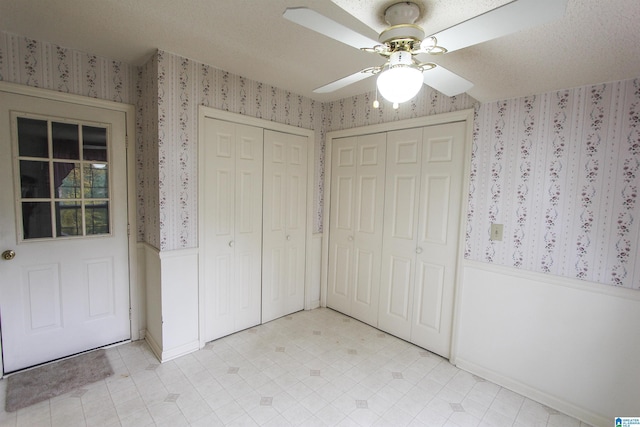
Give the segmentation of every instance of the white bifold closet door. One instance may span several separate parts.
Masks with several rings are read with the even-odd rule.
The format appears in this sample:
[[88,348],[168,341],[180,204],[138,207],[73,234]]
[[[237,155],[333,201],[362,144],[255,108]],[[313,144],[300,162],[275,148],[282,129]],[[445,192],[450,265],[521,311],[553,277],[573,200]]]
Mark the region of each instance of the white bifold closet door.
[[264,177],[263,198],[264,202],[263,227],[262,298],[262,323],[304,309],[304,286],[305,280],[307,173],[307,137],[268,130],[264,130]]
[[329,231],[329,269],[327,301],[328,306],[371,325],[377,326],[383,218],[385,170],[385,151],[386,133],[367,135],[334,139],[332,149],[331,193]]
[[205,340],[209,341],[258,324],[261,320],[262,193],[263,151],[263,129],[214,119],[206,118],[203,146],[206,168],[204,172],[205,180],[198,185],[204,185],[207,196],[200,202],[204,204],[204,240],[201,244],[203,252],[207,254],[207,261],[204,266],[205,314]]
[[387,136],[387,166],[380,294],[379,328],[407,340],[449,358],[451,339],[454,289],[460,232],[460,221],[464,171],[464,139],[466,128],[465,123],[452,123],[390,132]]

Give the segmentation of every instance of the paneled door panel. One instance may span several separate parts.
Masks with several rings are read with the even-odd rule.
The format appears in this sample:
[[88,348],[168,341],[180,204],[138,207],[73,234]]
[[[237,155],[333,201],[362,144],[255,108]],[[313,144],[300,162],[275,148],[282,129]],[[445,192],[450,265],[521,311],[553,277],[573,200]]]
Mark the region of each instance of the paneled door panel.
[[60,265],[56,263],[47,265],[43,264],[36,266],[27,266],[23,267],[22,280],[21,287],[24,291],[24,311],[28,320],[26,332],[30,334],[35,334],[43,331],[60,328],[62,327],[61,296],[61,284],[59,278]]
[[352,268],[356,275],[353,280],[352,286],[350,315],[370,325],[377,326],[378,320],[378,311],[381,251],[384,202],[384,187],[386,136],[383,132],[382,133],[360,136],[357,139],[357,184],[354,203],[355,220],[353,232],[355,251],[354,264]]
[[384,201],[384,179],[386,134],[381,133],[354,137],[347,137],[334,140],[332,150],[332,160],[329,245],[330,252],[327,301],[328,306],[372,325],[377,326],[379,284],[380,250],[382,235],[382,217]]
[[333,141],[332,156],[331,191],[329,230],[329,246],[327,306],[351,316],[351,289],[354,275],[352,270],[354,247],[354,235],[355,217],[354,213],[355,205],[354,200],[356,181],[356,163],[357,137],[337,139]]
[[379,328],[404,339],[409,339],[411,332],[411,314],[413,310],[413,290],[418,223],[419,194],[422,145],[422,129],[418,128],[389,132],[387,136],[387,167],[385,197],[388,201],[385,206],[381,270]]
[[264,200],[263,263],[262,323],[267,322],[304,308],[304,289],[306,265],[306,210],[307,188],[307,160],[308,150],[306,137],[268,130],[265,131],[263,202]]
[[340,311],[349,310],[346,308],[340,309],[340,302],[348,303],[349,291],[349,286],[351,274],[351,264],[350,262],[352,250],[352,245],[334,245],[333,248],[331,263],[333,267],[331,270],[330,284],[329,292],[332,296],[332,302],[330,306]]
[[464,164],[464,144],[466,128],[465,123],[459,122],[428,127],[424,129],[421,179],[420,202],[417,249],[415,302],[411,335],[411,341],[445,357],[449,357],[452,328],[454,291],[460,235],[460,216],[462,211]]
[[444,276],[445,266],[420,262],[419,261],[416,276],[416,295],[417,305],[415,323],[422,328],[427,328],[431,330],[436,334],[440,333],[442,302],[442,296],[444,288]]
[[207,194],[201,202],[204,206],[204,231],[203,252],[212,262],[205,261],[203,268],[205,315],[205,341],[209,341],[260,323],[261,283],[262,187],[263,136],[260,128],[206,118],[203,151],[207,166],[203,184]]
[[236,289],[234,295],[236,311],[236,319],[234,327],[236,331],[254,326],[260,323],[262,272],[261,268],[262,256],[262,190],[263,168],[263,133],[262,129],[250,126],[236,124],[237,132],[235,186],[235,199],[234,203],[235,217],[235,236],[234,241],[235,255],[234,260]]
[[0,195],[0,246],[15,251],[15,259],[0,261],[0,279],[3,367],[7,373],[131,338],[129,312],[129,259],[127,205],[126,133],[125,113],[117,111],[3,92],[0,98],[0,176],[5,190]]

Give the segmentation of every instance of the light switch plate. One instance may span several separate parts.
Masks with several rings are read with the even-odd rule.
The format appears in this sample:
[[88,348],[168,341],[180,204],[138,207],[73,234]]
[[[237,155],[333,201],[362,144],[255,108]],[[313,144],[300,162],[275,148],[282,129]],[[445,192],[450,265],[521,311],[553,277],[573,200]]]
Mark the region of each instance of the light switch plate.
[[490,236],[490,240],[497,241],[502,241],[503,239],[503,224],[498,224],[492,223],[491,225]]

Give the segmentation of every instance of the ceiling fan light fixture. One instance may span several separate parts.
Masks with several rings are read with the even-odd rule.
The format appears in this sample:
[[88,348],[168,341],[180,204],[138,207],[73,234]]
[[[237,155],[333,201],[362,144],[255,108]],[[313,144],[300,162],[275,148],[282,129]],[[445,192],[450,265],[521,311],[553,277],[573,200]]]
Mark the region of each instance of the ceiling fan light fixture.
[[387,68],[378,75],[377,82],[377,87],[381,95],[387,100],[393,103],[403,103],[413,98],[420,90],[423,84],[423,77],[422,70],[413,64],[411,53],[400,51],[392,54]]

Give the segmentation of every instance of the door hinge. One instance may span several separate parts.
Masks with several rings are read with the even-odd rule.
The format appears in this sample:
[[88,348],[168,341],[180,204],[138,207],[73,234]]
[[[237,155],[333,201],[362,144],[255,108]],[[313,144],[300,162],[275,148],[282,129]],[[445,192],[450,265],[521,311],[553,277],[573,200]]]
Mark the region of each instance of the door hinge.
[[130,236],[131,234],[131,229],[130,224],[127,224],[127,235]]
[[131,321],[132,317],[132,310],[130,307],[129,312],[129,318]]
[[125,135],[125,148],[128,149],[129,147],[129,139],[128,135],[129,134]]

